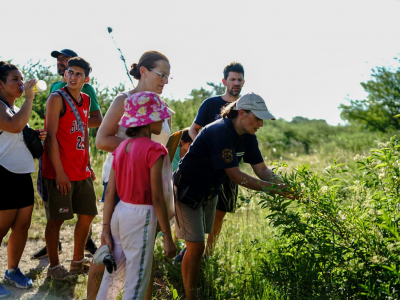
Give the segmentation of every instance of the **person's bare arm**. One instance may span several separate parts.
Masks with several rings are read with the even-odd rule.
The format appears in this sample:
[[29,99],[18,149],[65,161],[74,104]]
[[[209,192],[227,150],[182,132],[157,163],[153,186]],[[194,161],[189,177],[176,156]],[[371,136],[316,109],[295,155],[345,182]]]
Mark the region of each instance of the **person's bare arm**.
[[105,198],[103,210],[103,229],[101,237],[101,244],[103,245],[107,244],[112,252],[113,244],[111,233],[111,219],[115,208],[115,204],[116,186],[115,173],[114,169],[111,169],[107,186],[105,194]]
[[56,136],[58,129],[60,114],[63,108],[63,101],[60,95],[54,93],[49,96],[46,105],[46,129],[47,133],[46,144],[48,154],[51,162],[55,171],[55,179],[58,190],[63,194],[67,194],[71,187],[70,182],[63,168],[61,161],[58,143]]
[[118,123],[120,120],[124,112],[124,101],[127,97],[126,95],[122,94],[115,98],[113,102],[107,112],[100,127],[96,137],[96,148],[109,152],[113,152],[124,139],[116,136],[119,127]]
[[256,175],[262,180],[277,183],[282,183],[282,182],[279,177],[274,174],[271,169],[270,169],[266,166],[264,162],[261,162],[261,163],[254,165],[252,165],[252,167]]
[[189,129],[189,135],[192,139],[194,142],[194,140],[197,136],[199,134],[199,130],[203,127],[193,122]]
[[91,165],[90,154],[90,140],[89,135],[88,128],[85,128],[85,138],[84,143],[85,151],[87,151],[88,157],[88,167],[91,174],[91,177],[93,181],[96,179],[95,173]]
[[95,128],[100,126],[102,122],[103,118],[100,109],[90,112],[90,117],[88,121],[88,124],[89,128]]
[[150,169],[150,179],[152,198],[153,205],[155,213],[157,217],[158,222],[164,235],[165,257],[174,257],[176,253],[176,247],[172,239],[171,229],[169,223],[166,203],[164,197],[162,183],[162,170],[163,158],[161,155],[158,159]]
[[33,87],[36,82],[35,78],[24,83],[25,96],[26,98],[20,110],[16,114],[11,116],[7,112],[7,108],[2,104],[0,104],[0,129],[12,133],[20,133],[28,122],[31,114],[34,97]]
[[[288,198],[293,198],[293,196],[290,196],[290,193],[282,191],[288,187],[285,184],[269,182],[262,180],[256,178],[240,171],[239,167],[234,167],[232,168],[225,169],[226,172],[231,181],[237,184],[253,190],[262,191],[264,187],[268,189],[270,193],[276,194],[284,196]],[[274,186],[271,190],[270,188]]]

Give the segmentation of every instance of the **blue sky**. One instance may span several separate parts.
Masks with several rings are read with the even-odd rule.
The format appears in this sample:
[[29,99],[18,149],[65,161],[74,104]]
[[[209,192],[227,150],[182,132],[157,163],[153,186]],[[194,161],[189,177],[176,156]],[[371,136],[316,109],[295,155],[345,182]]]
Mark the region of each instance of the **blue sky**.
[[400,45],[400,2],[392,0],[305,1],[301,0],[221,1],[216,0],[192,1],[183,0],[177,1],[76,1],[2,1],[2,32],[0,52],[0,59],[12,59],[23,66],[29,59],[53,66],[52,70],[56,73],[55,60],[50,55],[51,50],[72,49],[92,64],[94,76],[104,85],[114,86],[121,82],[130,84],[117,51],[107,31],[107,26],[113,27],[115,40],[123,52],[128,64],[137,62],[141,54],[148,50],[157,50],[167,55],[171,63],[171,75],[174,79],[164,88],[163,95],[175,99],[185,99],[193,88],[207,87],[206,82],[221,82],[223,67],[232,61],[239,61],[244,65],[246,82],[242,93],[253,92],[260,94],[266,101],[274,115],[290,121],[293,116],[323,119],[334,125],[341,122],[338,107],[340,103],[347,103],[346,98],[355,99],[366,98],[360,82],[369,80],[372,68],[379,66],[391,66],[396,68],[400,65],[393,58],[398,56]]

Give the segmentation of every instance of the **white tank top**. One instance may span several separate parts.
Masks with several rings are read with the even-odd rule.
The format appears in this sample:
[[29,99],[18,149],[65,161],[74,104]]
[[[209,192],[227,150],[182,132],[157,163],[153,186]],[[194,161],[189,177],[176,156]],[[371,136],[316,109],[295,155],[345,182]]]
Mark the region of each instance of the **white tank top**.
[[[31,173],[35,171],[34,162],[32,155],[26,146],[24,141],[22,132],[18,133],[11,133],[0,129],[0,165],[9,171],[13,173],[22,174]],[[0,105],[4,105],[7,109],[7,113],[11,116],[14,115],[11,110],[4,102],[0,100]],[[20,110],[14,106],[14,111],[17,112]]]
[[[168,120],[166,118],[163,122],[163,124],[161,132],[159,135],[151,135],[151,139],[156,142],[160,143],[166,146],[166,145],[171,134],[171,131],[168,124]],[[109,178],[109,175],[112,167],[113,157],[112,153],[108,153],[105,161],[103,167],[102,174],[102,178],[103,182],[108,182]],[[125,133],[126,132],[126,128],[119,126],[118,131],[116,135],[117,136],[124,139],[128,138]],[[126,92],[122,93],[126,95],[129,97],[129,93]]]

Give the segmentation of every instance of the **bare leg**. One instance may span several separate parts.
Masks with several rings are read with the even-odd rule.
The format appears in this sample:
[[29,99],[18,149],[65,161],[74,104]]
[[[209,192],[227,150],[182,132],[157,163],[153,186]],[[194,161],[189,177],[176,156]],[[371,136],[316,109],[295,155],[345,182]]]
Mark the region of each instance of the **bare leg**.
[[50,265],[49,267],[52,268],[56,266],[60,263],[59,260],[58,252],[59,242],[59,236],[60,228],[64,221],[62,220],[56,220],[48,219],[46,226],[45,234],[46,244]]
[[154,279],[154,270],[155,262],[154,253],[153,256],[153,262],[152,271],[150,277],[150,279],[148,287],[146,291],[145,300],[151,300],[152,298],[152,291]]
[[209,234],[208,239],[206,254],[208,256],[212,256],[214,247],[218,237],[221,231],[223,223],[223,220],[226,214],[226,212],[220,210],[216,210],[213,228],[212,232]]
[[7,248],[8,254],[8,267],[9,269],[18,267],[21,257],[25,247],[28,235],[28,231],[31,223],[31,218],[33,207],[33,205],[18,209],[15,217],[14,221],[11,226],[11,230],[12,230]]
[[83,259],[84,257],[84,250],[87,239],[89,232],[91,223],[95,216],[96,215],[78,215],[78,220],[75,227],[74,238],[74,250],[73,261],[79,261]]
[[97,296],[102,280],[105,269],[105,265],[97,265],[93,264],[93,260],[90,266],[88,278],[87,295],[87,300],[95,300]]
[[1,244],[3,239],[6,234],[7,234],[13,223],[17,213],[17,209],[11,209],[9,210],[4,210],[0,211],[0,246]]
[[187,250],[184,257],[182,264],[182,276],[186,294],[187,300],[197,300],[197,291],[200,272],[201,260],[205,247],[204,242],[190,242],[186,241]]

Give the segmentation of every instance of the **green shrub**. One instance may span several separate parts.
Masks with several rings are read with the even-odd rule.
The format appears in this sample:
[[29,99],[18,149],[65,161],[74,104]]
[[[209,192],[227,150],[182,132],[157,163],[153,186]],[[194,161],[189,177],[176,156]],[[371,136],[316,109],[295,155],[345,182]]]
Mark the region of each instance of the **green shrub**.
[[[260,206],[270,209],[268,217],[272,226],[278,228],[279,236],[276,240],[276,248],[264,258],[263,273],[270,280],[291,299],[318,299],[324,297],[331,299],[398,299],[400,286],[399,267],[400,239],[398,225],[400,218],[399,172],[400,160],[400,144],[394,136],[386,143],[381,143],[379,149],[371,150],[371,155],[367,157],[357,155],[354,159],[359,166],[359,171],[351,174],[345,174],[348,169],[333,158],[331,165],[322,176],[311,171],[307,165],[300,166],[291,174],[281,174],[286,182],[302,193],[298,200],[287,199],[280,196],[261,194]],[[276,163],[278,169],[286,165],[282,163]]]

